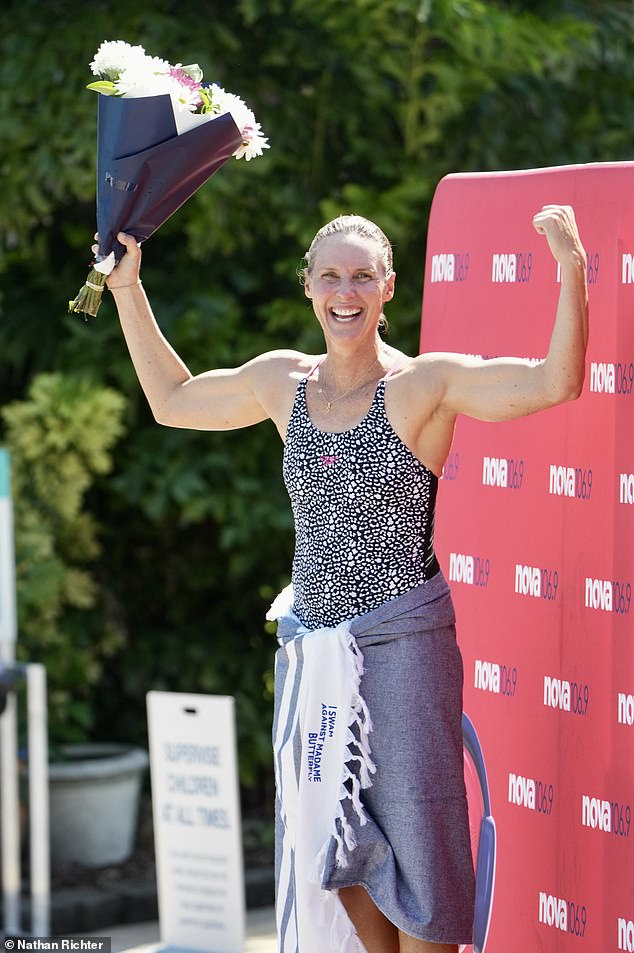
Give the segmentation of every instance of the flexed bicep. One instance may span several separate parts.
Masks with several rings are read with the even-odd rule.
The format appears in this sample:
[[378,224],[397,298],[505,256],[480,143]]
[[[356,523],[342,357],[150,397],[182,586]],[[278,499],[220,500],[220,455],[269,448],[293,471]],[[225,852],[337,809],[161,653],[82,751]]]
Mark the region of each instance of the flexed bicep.
[[173,387],[162,403],[154,411],[155,420],[166,426],[206,430],[223,430],[243,428],[263,421],[271,415],[263,404],[261,395],[263,374],[261,367],[262,357],[259,368],[257,360],[235,369],[219,369],[192,376]]
[[560,265],[561,279],[559,298],[547,354],[540,362],[508,357],[485,360],[464,355],[441,355],[437,370],[443,380],[443,406],[451,412],[465,414],[482,420],[499,421],[528,415],[579,397],[583,385],[588,334],[588,298],[586,278],[586,256],[579,234],[573,210],[570,206],[546,205],[534,216],[533,227],[546,238],[551,252]]
[[513,357],[497,358],[489,360],[458,354],[439,355],[438,372],[444,382],[441,405],[442,409],[454,414],[461,414],[485,421],[502,421],[528,415],[553,405],[556,401],[550,397],[544,380],[543,363]]

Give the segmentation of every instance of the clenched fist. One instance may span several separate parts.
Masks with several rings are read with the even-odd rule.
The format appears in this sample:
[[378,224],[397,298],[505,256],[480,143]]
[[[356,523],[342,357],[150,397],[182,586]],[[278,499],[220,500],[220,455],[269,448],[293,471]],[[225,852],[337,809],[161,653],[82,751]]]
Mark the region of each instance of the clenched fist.
[[533,217],[533,225],[538,233],[546,236],[551,251],[554,257],[562,266],[567,264],[586,265],[586,254],[580,238],[573,209],[569,206],[547,205]]

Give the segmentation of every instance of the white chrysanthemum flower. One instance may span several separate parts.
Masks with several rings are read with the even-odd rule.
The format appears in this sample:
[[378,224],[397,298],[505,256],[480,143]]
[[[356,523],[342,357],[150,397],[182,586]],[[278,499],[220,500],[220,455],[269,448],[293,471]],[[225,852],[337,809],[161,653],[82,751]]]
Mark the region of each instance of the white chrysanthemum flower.
[[168,61],[165,60],[158,57],[153,57],[146,54],[145,61],[148,71],[159,74],[165,73],[169,73],[171,66]]
[[103,41],[90,65],[93,74],[115,80],[123,70],[140,63],[147,58],[142,46],[133,46],[123,41]]
[[242,130],[243,125],[256,121],[253,113],[237,95],[227,92],[223,88],[216,84],[211,85],[212,100],[214,104],[214,112],[219,115],[230,112],[238,128]]
[[211,87],[214,112],[219,115],[229,112],[241,133],[243,141],[233,154],[238,159],[243,157],[248,161],[253,158],[262,155],[264,149],[269,148],[268,139],[262,135],[261,125],[256,121],[253,111],[237,95],[227,92],[215,83]]
[[143,70],[138,71],[130,70],[124,72],[116,83],[118,93],[126,98],[137,98],[164,95],[170,95],[175,112],[195,112],[201,102],[200,95],[197,90],[182,85],[177,78],[167,73],[147,73]]
[[173,81],[168,72],[158,72],[147,68],[147,63],[141,63],[123,71],[115,83],[118,94],[130,98],[171,94],[173,90]]
[[268,137],[263,136],[260,124],[256,122],[251,130],[243,130],[242,133],[245,138],[239,147],[233,154],[235,158],[239,159],[243,157],[248,161],[263,154],[263,150],[270,148],[268,141]]
[[191,112],[195,112],[202,102],[198,83],[186,74],[181,67],[176,66],[170,69],[170,78],[172,83],[172,87],[170,93],[175,103]]
[[201,102],[200,94],[196,91],[183,87],[175,82],[173,88],[169,91],[176,108],[183,109],[193,113],[200,106]]

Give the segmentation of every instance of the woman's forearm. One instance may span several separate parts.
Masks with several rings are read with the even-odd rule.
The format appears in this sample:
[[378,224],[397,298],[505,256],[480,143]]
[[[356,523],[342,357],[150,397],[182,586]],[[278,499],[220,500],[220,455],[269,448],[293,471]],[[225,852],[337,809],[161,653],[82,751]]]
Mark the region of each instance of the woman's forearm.
[[142,284],[138,283],[115,286],[111,288],[128,349],[140,383],[155,418],[160,421],[162,409],[176,389],[192,377],[187,367],[163,335],[154,317]]
[[570,260],[561,266],[561,286],[555,321],[547,357],[542,366],[550,388],[559,399],[564,400],[575,398],[581,393],[585,374],[585,360],[588,337],[588,300],[585,257],[571,256]]

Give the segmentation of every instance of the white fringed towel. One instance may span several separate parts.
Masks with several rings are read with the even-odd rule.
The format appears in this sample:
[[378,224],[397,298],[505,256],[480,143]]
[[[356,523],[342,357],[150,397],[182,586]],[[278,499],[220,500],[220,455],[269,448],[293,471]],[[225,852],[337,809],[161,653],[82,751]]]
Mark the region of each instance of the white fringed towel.
[[297,625],[297,636],[283,644],[276,659],[276,716],[273,739],[276,785],[283,831],[281,855],[278,859],[276,914],[280,953],[365,953],[336,891],[322,889],[321,881],[326,850],[333,836],[337,843],[337,867],[347,867],[347,853],[356,847],[354,835],[341,806],[350,799],[361,825],[366,821],[359,790],[371,786],[371,775],[375,770],[369,746],[370,716],[359,691],[364,662],[347,621],[334,628],[304,630],[292,613],[292,587],[287,587],[274,602],[266,617],[270,620],[291,616]]

